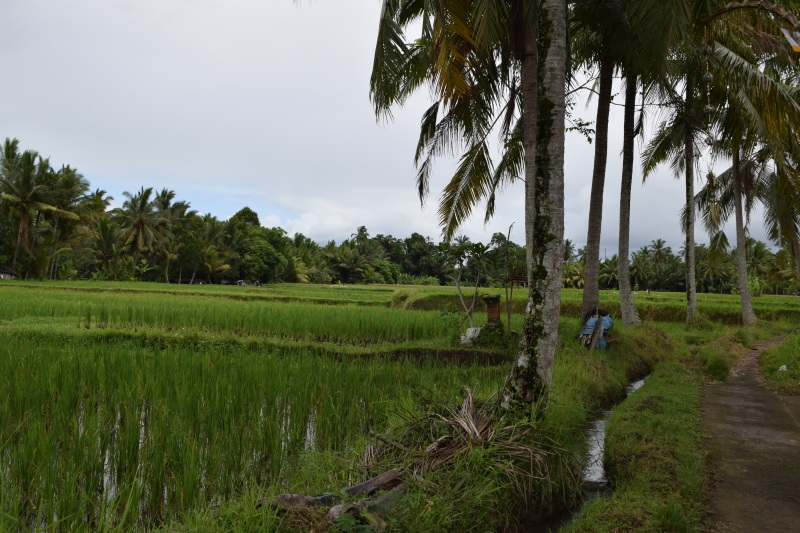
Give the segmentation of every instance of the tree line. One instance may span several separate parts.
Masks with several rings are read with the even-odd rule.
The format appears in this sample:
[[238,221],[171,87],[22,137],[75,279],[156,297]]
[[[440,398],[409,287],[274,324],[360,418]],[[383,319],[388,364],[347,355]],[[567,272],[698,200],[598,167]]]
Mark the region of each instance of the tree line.
[[[48,159],[31,150],[20,151],[18,139],[5,139],[0,156],[0,206],[0,265],[25,278],[46,279],[142,280],[181,283],[287,282],[294,283],[363,283],[500,286],[525,279],[525,250],[501,233],[495,233],[489,243],[472,242],[463,236],[439,244],[416,232],[405,239],[379,234],[372,237],[363,225],[346,240],[321,245],[301,234],[289,235],[281,227],[262,228],[257,214],[247,206],[225,221],[195,212],[170,189],[142,188],[135,193],[123,192],[123,206],[109,209],[112,198],[104,190],[92,190],[88,181],[71,165],[53,169]],[[660,238],[630,255],[630,284],[640,290],[685,291],[683,249],[676,253]],[[749,239],[747,245],[748,280],[754,290],[786,294],[798,291],[794,256],[785,248],[774,254],[765,243]],[[710,249],[704,245],[695,246],[700,291],[727,293],[736,291],[735,257],[722,244]],[[563,287],[582,289],[585,285],[586,248],[577,249],[570,239],[565,240]],[[618,260],[615,255],[598,262],[600,285],[606,289],[619,289]]]

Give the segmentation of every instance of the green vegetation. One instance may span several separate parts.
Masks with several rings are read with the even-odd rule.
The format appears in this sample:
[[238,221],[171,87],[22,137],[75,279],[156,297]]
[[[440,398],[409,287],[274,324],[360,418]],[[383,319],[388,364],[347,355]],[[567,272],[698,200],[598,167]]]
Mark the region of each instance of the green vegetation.
[[[609,423],[608,464],[616,485],[612,499],[588,505],[573,530],[608,531],[635,527],[692,530],[702,520],[704,476],[689,448],[696,454],[696,414],[691,413],[704,375],[724,380],[731,365],[732,342],[750,344],[788,329],[787,324],[762,322],[750,329],[700,320],[692,330],[677,321],[614,331],[613,350],[589,352],[572,342],[581,321],[562,317],[550,402],[543,418],[522,433],[488,425],[483,434],[470,434],[457,406],[467,397],[463,386],[473,389],[472,420],[480,420],[505,376],[513,345],[497,342],[464,348],[453,345],[461,315],[453,310],[454,288],[442,287],[324,286],[289,284],[252,288],[229,286],[169,286],[145,283],[4,282],[0,288],[0,458],[0,529],[12,531],[47,525],[54,531],[140,527],[182,532],[335,529],[321,510],[278,511],[255,502],[281,493],[320,494],[338,491],[394,466],[413,473],[406,495],[385,517],[391,529],[411,531],[469,529],[477,522],[494,531],[575,503],[584,448],[582,429],[595,414],[624,398],[627,384],[658,368],[640,391],[623,403]],[[797,382],[797,336],[787,346],[764,354],[766,372]],[[662,319],[670,319],[682,295],[664,294],[647,301]],[[442,437],[448,440],[446,461],[431,469],[427,448]],[[736,314],[736,300],[715,295],[700,303]],[[791,317],[797,307],[792,298],[767,297]],[[404,452],[371,437],[370,429],[404,445]],[[523,456],[537,462],[537,479],[526,477]],[[578,291],[566,291],[563,304],[567,309],[579,302]],[[677,476],[674,488],[652,491],[648,487],[666,487],[669,476]],[[362,527],[345,519],[339,529]],[[519,328],[520,314],[515,312],[512,327]],[[602,296],[613,307],[614,292]],[[789,372],[776,372],[785,363]]]
[[579,518],[568,526],[567,531],[582,532],[663,531],[698,532],[705,513],[705,492],[708,482],[704,456],[700,444],[700,431],[697,410],[703,380],[675,360],[659,364],[644,386],[614,410],[608,425],[605,459],[607,469],[614,482],[614,493],[608,498],[601,498],[586,504]]
[[[464,237],[438,244],[416,232],[405,239],[381,234],[372,237],[365,226],[357,228],[350,238],[321,245],[300,234],[289,237],[284,229],[261,227],[258,215],[246,206],[225,222],[193,211],[187,202],[177,200],[175,191],[144,188],[135,193],[125,192],[123,207],[108,209],[112,198],[103,190],[91,191],[89,182],[75,169],[67,166],[57,171],[49,167],[49,161],[33,151],[21,152],[18,141],[7,139],[0,154],[0,270],[28,279],[169,282],[173,291],[191,290],[179,284],[248,281],[310,283],[453,285],[456,279],[465,286],[500,287],[507,276],[524,276],[525,249],[496,232],[488,244],[473,243]],[[645,303],[643,319],[653,320],[648,311],[644,291],[685,291],[684,260],[659,238],[631,254],[631,284],[642,291],[638,303]],[[746,242],[748,274],[762,294],[792,294],[800,290],[791,247],[772,253],[766,244],[750,239]],[[706,293],[731,293],[736,287],[735,256],[724,247],[711,250],[700,244],[696,250],[698,265],[698,291]],[[564,288],[584,287],[585,253],[567,240],[563,280]],[[600,288],[619,288],[616,255],[601,263]],[[760,318],[774,319],[771,308],[755,308]],[[709,319],[722,309],[706,309]],[[343,299],[338,296],[317,294],[318,298]],[[131,283],[112,284],[116,287],[134,288]]]
[[143,523],[156,523],[177,513],[239,493],[245,487],[278,483],[289,464],[304,449],[336,450],[352,446],[372,427],[383,427],[389,410],[412,391],[429,389],[452,397],[463,383],[475,383],[483,396],[492,390],[503,374],[500,368],[474,365],[455,367],[428,362],[332,359],[294,350],[275,354],[234,351],[171,349],[166,351],[121,345],[61,344],[4,334],[0,356],[1,387],[4,393],[0,408],[2,451],[10,470],[3,476],[4,512],[13,517],[35,516],[34,523],[48,523],[54,515],[64,520],[62,530],[74,530],[83,525],[108,520],[131,500]]
[[[761,368],[768,385],[787,395],[800,395],[800,336],[794,334],[789,337],[785,343],[780,346],[766,350],[761,354]],[[785,366],[784,370],[780,369]]]
[[[390,464],[403,465],[404,457],[385,457],[382,463],[368,463],[363,455],[370,429],[391,434],[403,426],[403,413],[425,412],[419,408],[431,399],[443,406],[457,403],[463,385],[473,387],[479,404],[498,389],[505,375],[507,356],[481,348],[457,351],[452,347],[452,324],[441,312],[395,309],[386,306],[394,295],[385,289],[362,287],[339,293],[347,305],[319,304],[320,296],[335,291],[328,287],[275,286],[252,293],[240,287],[170,290],[164,285],[63,283],[45,286],[15,282],[0,285],[3,296],[0,365],[0,452],[9,468],[2,473],[0,504],[4,530],[41,523],[63,531],[84,527],[152,526],[166,521],[171,529],[201,530],[222,525],[228,519],[276,524],[295,518],[253,506],[253,497],[288,492],[315,494],[341,489]],[[664,355],[658,330],[632,330],[619,336],[625,351],[588,353],[569,342],[580,323],[565,318],[559,331],[564,344],[556,363],[551,407],[540,430],[553,490],[538,493],[544,503],[526,513],[533,516],[572,501],[582,446],[579,432],[592,413],[622,397],[627,382]],[[397,528],[464,527],[478,519],[500,526],[517,512],[521,500],[505,497],[513,489],[514,478],[492,477],[498,470],[492,454],[503,442],[471,442],[447,467],[417,479],[402,506]],[[479,498],[486,505],[474,506],[477,493],[462,488],[490,491]],[[434,500],[455,510],[447,514]],[[474,484],[476,476],[492,483]]]

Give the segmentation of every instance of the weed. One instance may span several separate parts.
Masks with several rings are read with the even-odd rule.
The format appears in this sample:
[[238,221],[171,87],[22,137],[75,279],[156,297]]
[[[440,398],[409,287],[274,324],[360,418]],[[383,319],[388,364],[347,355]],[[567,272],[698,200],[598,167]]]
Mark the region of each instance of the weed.
[[697,350],[697,356],[702,372],[713,379],[720,381],[724,381],[728,379],[735,357],[735,355],[731,347],[728,343],[720,341],[702,345]]
[[734,334],[734,338],[735,342],[747,348],[752,348],[754,341],[752,332],[746,328],[738,328]]
[[800,336],[794,334],[781,346],[769,349],[763,352],[761,358],[761,368],[768,385],[787,395],[800,395]]

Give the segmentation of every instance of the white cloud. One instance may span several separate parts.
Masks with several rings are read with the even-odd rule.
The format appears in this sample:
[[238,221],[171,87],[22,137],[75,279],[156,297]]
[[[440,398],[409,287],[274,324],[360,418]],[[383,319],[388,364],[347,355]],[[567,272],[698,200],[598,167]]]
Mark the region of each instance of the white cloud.
[[[368,95],[373,50],[381,5],[377,0],[321,0],[295,3],[290,0],[73,0],[4,0],[0,5],[0,47],[7,75],[0,87],[0,137],[19,137],[23,147],[41,150],[56,165],[70,163],[119,200],[123,191],[147,186],[171,188],[200,211],[224,218],[249,204],[267,225],[278,225],[320,241],[345,239],[363,224],[370,232],[405,237],[415,231],[439,240],[436,209],[439,192],[454,168],[451,160],[438,163],[424,210],[416,197],[412,160],[421,114],[428,104],[425,92],[394,112],[395,121],[378,125]],[[681,240],[677,217],[684,189],[664,168],[642,189],[635,177],[632,231],[634,248],[661,237],[677,248]],[[571,134],[567,145],[565,221],[567,236],[581,246],[585,241],[590,179],[594,146]],[[463,233],[485,242],[515,221],[514,241],[523,242],[522,187],[516,184],[499,197],[497,213],[489,227],[483,224],[482,205],[464,226]],[[602,247],[616,246],[622,110],[613,108]],[[578,109],[583,118],[593,119],[594,109]]]

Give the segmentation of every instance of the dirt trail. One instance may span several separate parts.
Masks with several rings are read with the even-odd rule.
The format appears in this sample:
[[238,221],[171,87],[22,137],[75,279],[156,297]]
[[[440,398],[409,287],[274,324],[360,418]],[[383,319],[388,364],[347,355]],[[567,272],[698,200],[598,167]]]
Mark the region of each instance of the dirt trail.
[[724,532],[800,532],[800,406],[800,398],[783,398],[766,387],[761,381],[759,370],[759,356],[764,349],[780,344],[782,339],[760,342],[751,350],[743,349],[738,358],[729,381],[708,386],[704,392],[701,406],[706,437],[703,442],[710,455],[716,474],[716,484],[711,495],[713,531]]

